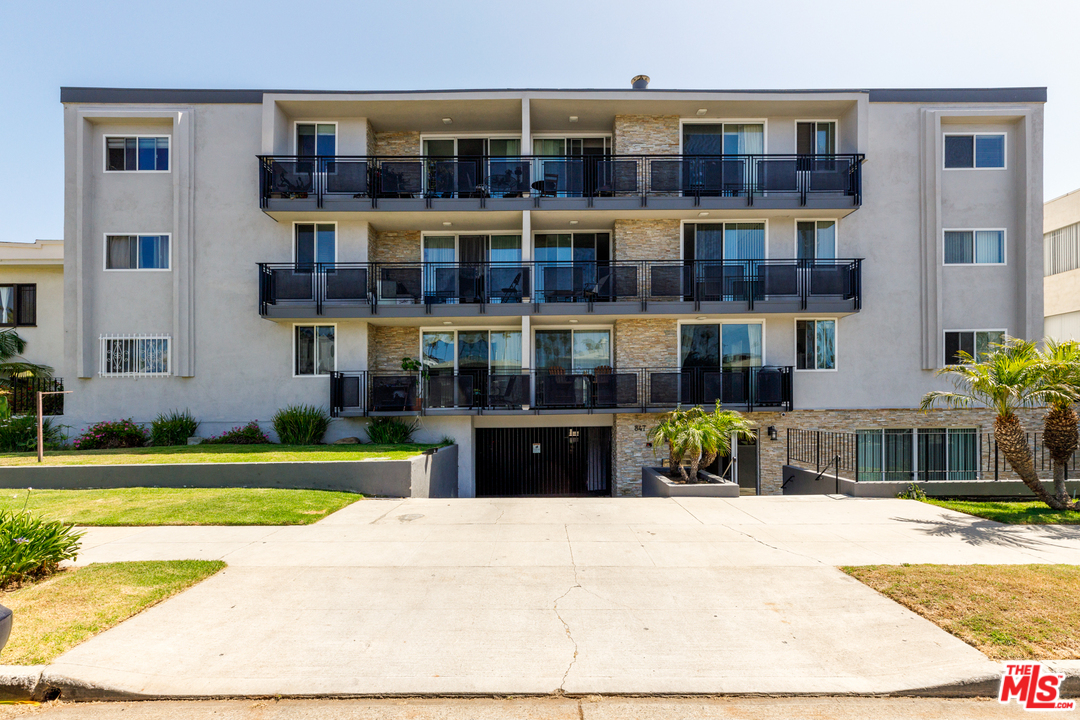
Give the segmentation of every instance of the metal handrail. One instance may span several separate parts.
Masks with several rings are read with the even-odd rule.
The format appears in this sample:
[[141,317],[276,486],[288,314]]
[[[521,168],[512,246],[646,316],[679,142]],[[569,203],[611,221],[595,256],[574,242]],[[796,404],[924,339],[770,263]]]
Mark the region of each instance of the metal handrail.
[[270,198],[314,198],[319,208],[328,196],[367,198],[375,208],[380,198],[466,198],[484,201],[491,198],[532,198],[539,207],[544,198],[589,198],[618,197],[638,197],[644,207],[650,197],[692,197],[698,205],[702,197],[739,197],[752,207],[754,199],[774,195],[796,195],[804,206],[809,195],[824,194],[851,196],[855,206],[861,205],[861,167],[865,154],[847,154],[601,155],[432,156],[428,155],[379,156],[340,155],[330,156],[260,155],[260,206],[267,209]]
[[381,304],[440,305],[444,304],[583,303],[592,311],[596,303],[637,302],[646,310],[649,302],[692,302],[697,310],[702,302],[739,303],[753,311],[756,304],[780,301],[797,304],[799,310],[807,310],[812,299],[850,300],[852,311],[861,309],[861,258],[817,260],[787,259],[737,260],[540,261],[493,262],[259,263],[260,314],[267,315],[270,306],[285,303],[313,304],[320,315],[326,305],[353,306],[369,305],[374,313]]
[[414,413],[464,412],[479,414],[498,411],[531,412],[661,412],[683,406],[713,407],[718,400],[723,407],[746,409],[792,410],[792,366],[760,366],[741,368],[618,368],[605,366],[591,369],[532,369],[517,371],[480,370],[428,371],[419,374],[402,371],[331,372],[331,414]]

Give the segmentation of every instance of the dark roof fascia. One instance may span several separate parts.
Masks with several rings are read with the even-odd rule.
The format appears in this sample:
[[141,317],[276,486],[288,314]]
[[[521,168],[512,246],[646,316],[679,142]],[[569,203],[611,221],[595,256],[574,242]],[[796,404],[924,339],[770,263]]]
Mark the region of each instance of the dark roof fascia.
[[643,95],[678,93],[711,94],[827,94],[868,93],[870,102],[890,103],[964,103],[1031,102],[1046,103],[1046,87],[959,89],[877,89],[864,90],[842,89],[762,90],[713,90],[665,89],[640,90],[592,89],[557,89],[417,90],[377,91],[169,89],[111,88],[61,87],[61,103],[141,104],[262,104],[264,94],[297,95],[312,94],[329,95],[410,95],[456,93],[571,93],[578,94],[639,93]]

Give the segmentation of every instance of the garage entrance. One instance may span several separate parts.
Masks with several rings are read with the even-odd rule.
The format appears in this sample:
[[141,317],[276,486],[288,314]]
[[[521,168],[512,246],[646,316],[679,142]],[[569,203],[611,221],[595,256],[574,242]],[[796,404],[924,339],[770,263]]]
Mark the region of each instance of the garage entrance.
[[475,441],[476,495],[482,497],[532,496],[607,496],[611,494],[611,427],[528,427],[520,428],[477,429]]

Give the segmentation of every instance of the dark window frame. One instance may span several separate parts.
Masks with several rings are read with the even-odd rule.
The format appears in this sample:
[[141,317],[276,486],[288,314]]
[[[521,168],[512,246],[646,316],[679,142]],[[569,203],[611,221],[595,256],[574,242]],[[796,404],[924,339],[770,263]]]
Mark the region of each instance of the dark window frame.
[[[1007,132],[963,132],[953,133],[945,132],[943,136],[943,169],[950,170],[1002,170],[1007,169]],[[1001,137],[1001,165],[980,165],[978,161],[979,153],[979,137]],[[964,162],[969,160],[969,164],[950,164],[950,139],[968,139],[970,146],[962,150]],[[954,163],[956,159],[954,155]]]
[[960,364],[955,357],[958,351],[968,352],[978,362],[979,358],[976,354],[978,345],[977,335],[981,333],[1000,333],[1004,341],[1008,336],[1007,330],[1003,329],[988,328],[976,330],[946,330],[943,337],[944,367],[953,366]]
[[[37,327],[36,316],[36,283],[0,283],[0,288],[12,288],[14,309],[14,323],[3,322],[4,318],[0,316],[0,327],[6,328],[21,327]],[[27,322],[24,316],[25,308],[22,294],[25,290],[33,293],[33,300],[31,310],[32,316]]]

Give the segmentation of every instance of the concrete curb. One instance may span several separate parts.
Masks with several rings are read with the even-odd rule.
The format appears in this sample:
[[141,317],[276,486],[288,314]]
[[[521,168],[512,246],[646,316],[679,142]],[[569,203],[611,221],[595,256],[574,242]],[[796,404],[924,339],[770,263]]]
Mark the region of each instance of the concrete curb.
[[[254,699],[268,697],[290,699],[406,698],[454,698],[503,696],[474,692],[450,693],[354,693],[332,694],[321,693],[303,694],[214,694],[210,695],[146,693],[86,681],[61,673],[50,673],[47,666],[0,666],[0,699],[41,701],[60,699],[71,702],[174,700]],[[604,693],[537,693],[533,692],[513,693],[517,697],[667,697],[895,697],[962,699],[996,697],[1000,683],[1000,674],[989,674],[938,685],[881,692],[838,691],[804,692],[712,692],[698,693],[676,692]],[[1062,689],[1063,698],[1080,697],[1080,661],[1051,661],[1043,663],[1054,671],[1067,674]]]

